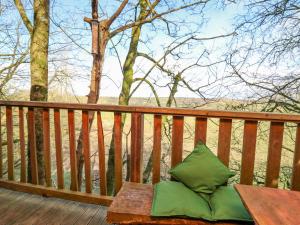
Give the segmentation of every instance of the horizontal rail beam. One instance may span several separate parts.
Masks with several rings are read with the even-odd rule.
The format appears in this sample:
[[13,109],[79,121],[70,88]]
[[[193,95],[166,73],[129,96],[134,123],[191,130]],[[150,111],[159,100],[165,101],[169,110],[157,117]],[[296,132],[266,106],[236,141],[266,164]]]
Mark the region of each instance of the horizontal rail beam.
[[50,187],[47,187],[39,185],[35,185],[27,183],[21,183],[14,181],[9,181],[1,179],[0,180],[0,187],[16,191],[24,192],[32,194],[40,195],[46,197],[54,197],[69,200],[82,202],[92,204],[100,204],[105,206],[109,206],[113,200],[113,197],[109,196],[105,196],[86,193],[71,191],[62,189],[58,189]]
[[293,122],[300,123],[300,114],[282,114],[276,113],[254,112],[223,111],[221,110],[203,110],[195,109],[175,108],[157,107],[135,106],[104,105],[100,104],[89,104],[67,103],[45,102],[21,101],[0,101],[0,106],[13,106],[17,107],[21,106],[26,107],[42,108],[65,109],[82,110],[114,112],[134,113],[155,114],[163,115],[186,116],[209,117],[216,118],[231,119],[254,120],[260,120],[284,122]]

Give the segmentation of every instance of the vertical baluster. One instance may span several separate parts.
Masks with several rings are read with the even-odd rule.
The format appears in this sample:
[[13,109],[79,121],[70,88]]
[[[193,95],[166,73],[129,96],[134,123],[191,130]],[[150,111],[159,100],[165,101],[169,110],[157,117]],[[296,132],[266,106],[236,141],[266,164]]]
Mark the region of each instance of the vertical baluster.
[[101,112],[99,111],[97,111],[97,123],[98,141],[98,147],[99,165],[99,171],[100,189],[100,194],[103,195],[107,195],[106,180],[106,176],[105,157],[105,147],[104,138],[103,127],[102,123]]
[[63,189],[64,187],[64,180],[63,161],[62,145],[61,136],[61,131],[60,114],[60,110],[58,109],[54,109],[54,122],[55,138],[56,156],[57,177],[57,183],[58,189]]
[[256,143],[257,131],[257,121],[252,121],[246,120],[244,126],[243,148],[242,153],[242,157],[241,174],[240,183],[243,184],[251,185],[253,181],[254,166],[255,156]]
[[171,163],[171,167],[173,167],[175,166],[182,161],[183,142],[183,133],[184,117],[182,116],[173,116],[173,120],[172,137],[172,144]]
[[28,137],[29,141],[30,157],[31,178],[31,182],[34,184],[38,184],[38,172],[37,159],[36,144],[35,125],[35,115],[34,108],[30,108],[32,107],[28,108]]
[[3,176],[3,160],[2,153],[3,155],[2,146],[2,112],[1,108],[2,108],[0,105],[0,178],[4,177]]
[[271,122],[270,128],[269,143],[268,155],[267,164],[267,168],[265,186],[270,187],[277,188],[278,186],[278,181],[280,169],[281,154],[283,137],[284,126],[284,122]]
[[199,141],[203,141],[201,142],[206,143],[207,129],[207,118],[197,117],[196,116],[195,123],[195,131],[194,146],[196,146]]
[[219,130],[218,149],[218,156],[221,161],[227,166],[229,165],[230,151],[231,138],[232,120],[230,119],[220,119]]
[[293,167],[292,182],[291,189],[296,191],[300,191],[300,123],[298,123],[297,126],[296,136],[295,147],[294,158]]
[[152,157],[153,162],[152,183],[154,184],[159,182],[160,180],[160,168],[161,150],[161,138],[162,116],[160,115],[154,115],[153,140],[153,159]]
[[7,153],[8,171],[8,179],[10,180],[14,180],[14,154],[13,135],[13,123],[12,108],[11,106],[7,106],[6,109],[6,119],[7,137]]
[[25,150],[24,125],[24,112],[23,107],[19,107],[19,130],[20,148],[20,154],[21,162],[20,181],[22,182],[26,182],[26,154]]
[[119,191],[122,185],[122,114],[118,112],[115,112],[114,115],[114,153],[115,173],[115,187],[116,193]]
[[70,159],[71,177],[71,185],[70,189],[73,191],[78,191],[78,187],[77,168],[76,149],[75,131],[75,127],[74,110],[68,110],[68,120],[69,138],[70,155]]
[[49,109],[43,109],[43,142],[45,166],[45,178],[46,184],[49,188],[52,184],[51,179],[51,160],[50,141],[50,124]]
[[82,111],[82,122],[83,138],[82,142],[83,146],[84,157],[85,175],[85,179],[86,193],[90,193],[92,192],[91,173],[90,156],[90,152],[89,133],[89,112],[87,111]]
[[131,116],[131,158],[130,163],[131,165],[130,170],[131,170],[130,174],[130,178],[131,182],[141,182],[142,172],[142,158],[144,131],[144,118],[143,114],[139,113],[132,113]]

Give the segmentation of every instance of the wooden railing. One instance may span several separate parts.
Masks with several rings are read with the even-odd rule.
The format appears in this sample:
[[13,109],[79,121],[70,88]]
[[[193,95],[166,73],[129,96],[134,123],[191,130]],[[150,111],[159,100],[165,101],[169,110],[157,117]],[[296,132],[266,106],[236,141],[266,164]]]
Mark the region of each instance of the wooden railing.
[[[225,165],[229,164],[231,146],[232,120],[244,120],[244,126],[240,183],[251,185],[253,180],[258,121],[265,121],[270,122],[268,155],[265,186],[277,188],[278,183],[284,128],[285,122],[294,123],[296,127],[296,135],[292,176],[291,183],[291,189],[300,191],[300,115],[292,114],[259,113],[249,112],[237,112],[210,110],[201,110],[174,108],[160,108],[150,107],[83,104],[54,103],[9,101],[0,101],[3,117],[0,122],[6,121],[0,127],[5,134],[0,137],[7,137],[7,148],[3,147],[0,138],[0,187],[6,187],[11,189],[87,202],[109,205],[113,198],[106,194],[106,175],[105,156],[106,152],[104,142],[103,126],[100,112],[114,112],[114,146],[115,186],[116,192],[120,189],[124,180],[122,170],[123,165],[122,152],[122,113],[131,113],[130,180],[134,182],[142,182],[142,162],[143,148],[144,118],[145,114],[153,115],[153,142],[152,183],[159,182],[161,175],[160,167],[161,163],[162,115],[172,116],[171,167],[182,161],[183,151],[184,121],[185,116],[194,117],[195,121],[194,144],[200,140],[206,143],[207,135],[207,127],[208,119],[213,118],[219,119],[219,129],[217,155]],[[100,193],[93,193],[91,171],[89,125],[89,112],[95,112],[97,127],[97,138],[99,162]],[[35,114],[37,109],[42,109],[43,145],[45,167],[45,185],[38,185],[38,177],[35,135]],[[83,154],[84,152],[85,193],[78,191],[77,165],[76,150],[75,115],[77,111],[81,112]],[[71,181],[70,189],[64,185],[64,174],[61,123],[61,114],[63,110],[67,110],[67,117],[69,144],[70,177]],[[52,171],[51,164],[50,143],[51,139],[50,130],[50,121],[52,114],[54,119],[54,133],[56,157],[56,171],[57,183],[56,187],[52,187],[51,176]],[[20,151],[20,180],[15,180],[14,139],[16,123],[18,132]],[[28,137],[31,160],[31,168],[32,184],[27,183],[26,160],[26,142],[24,137]],[[7,160],[7,179],[3,175],[3,157],[6,150]],[[18,122],[13,121],[17,114]],[[25,120],[25,112],[27,112],[27,120]]]

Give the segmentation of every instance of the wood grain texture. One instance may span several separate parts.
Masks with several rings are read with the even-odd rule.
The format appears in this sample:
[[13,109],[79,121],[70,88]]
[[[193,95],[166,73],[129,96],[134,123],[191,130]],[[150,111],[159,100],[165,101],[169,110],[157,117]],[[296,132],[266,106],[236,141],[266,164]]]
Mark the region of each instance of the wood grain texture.
[[11,106],[7,106],[6,109],[6,126],[7,132],[6,130],[7,138],[7,165],[8,179],[10,180],[14,180],[14,155],[13,132],[13,121],[12,108]]
[[121,130],[122,122],[122,117],[121,113],[116,112],[115,114],[114,112],[114,153],[115,173],[115,192],[117,193],[120,189],[122,185],[122,128]]
[[88,111],[82,111],[82,129],[83,137],[82,141],[84,156],[85,175],[85,185],[86,193],[91,193],[92,191],[91,169],[90,158],[90,149],[89,130],[89,115]]
[[184,122],[184,117],[180,116],[173,116],[172,136],[172,140],[171,157],[171,167],[173,167],[175,166],[182,161],[183,144],[183,140]]
[[36,144],[35,125],[35,115],[34,108],[28,108],[28,135],[30,154],[30,165],[32,181],[33,184],[38,184],[38,172],[37,161]]
[[46,184],[48,187],[52,186],[51,171],[51,161],[50,134],[50,122],[49,109],[43,109],[43,147],[44,153],[45,171],[45,180]]
[[232,120],[228,119],[220,119],[219,129],[218,146],[218,150],[217,154],[220,160],[228,167],[229,163],[230,155],[231,134],[232,126]]
[[0,223],[4,225],[41,225],[45,224],[50,225],[108,225],[106,222],[106,211],[107,207],[99,205],[71,201],[55,198],[46,198],[41,196],[18,192],[0,188],[0,206],[1,210],[0,215],[1,218]]
[[19,130],[20,148],[20,158],[21,162],[20,171],[20,182],[26,182],[26,158],[25,141],[24,124],[24,112],[23,107],[19,107]]
[[287,122],[293,122],[297,123],[300,122],[300,114],[287,114],[260,112],[244,112],[234,111],[214,110],[184,109],[180,108],[158,107],[134,106],[107,105],[99,104],[81,104],[69,103],[47,102],[11,101],[0,101],[0,106],[16,106],[31,107],[42,108],[65,109],[83,110],[98,111],[109,112],[130,113],[134,112],[138,113],[149,114],[172,115],[185,116],[191,116],[209,118],[207,117],[215,118],[232,119],[261,121],[264,120],[268,121]]
[[178,225],[184,224],[195,225],[208,225],[212,224],[219,225],[227,225],[244,224],[246,223],[228,222],[221,222],[215,223],[202,220],[198,219],[185,219],[175,218],[153,217],[150,216],[153,196],[153,186],[147,184],[133,183],[125,182],[122,187],[118,194],[114,199],[107,212],[107,219],[108,223],[119,224],[144,224],[142,225],[151,224]]
[[265,185],[268,187],[278,188],[278,182],[280,169],[281,155],[283,137],[284,127],[284,123],[280,122],[271,122],[270,128],[269,143],[268,155],[267,164],[266,178]]
[[207,118],[200,117],[196,117],[195,120],[195,133],[194,142],[194,146],[196,146],[199,141],[203,142],[204,144],[206,143],[207,133]]
[[296,191],[300,191],[300,123],[298,123],[297,126],[296,136],[295,147],[294,157],[293,166],[292,180],[291,189]]
[[3,176],[3,158],[2,154],[3,156],[2,141],[2,107],[0,107],[0,178],[4,177]]
[[143,164],[142,166],[143,156],[144,132],[144,115],[140,113],[132,113],[131,116],[131,144],[130,175],[130,181],[139,183],[143,180],[141,178],[142,176],[142,172]]
[[241,174],[240,183],[242,184],[246,184],[251,185],[253,181],[254,166],[255,158],[256,143],[257,131],[257,121],[252,121],[246,120],[244,124],[244,129],[243,146],[242,155]]
[[69,140],[70,156],[70,160],[71,178],[71,184],[70,189],[73,191],[78,191],[78,185],[77,166],[76,147],[75,125],[74,111],[75,110],[68,110],[68,120]]
[[102,195],[106,195],[107,193],[107,186],[106,175],[105,156],[105,148],[104,135],[102,121],[101,112],[99,111],[97,111],[97,123],[98,141],[98,148],[99,166],[99,175],[100,181],[99,186],[100,184],[100,194]]
[[59,189],[63,189],[64,187],[64,178],[63,161],[62,142],[61,137],[62,139],[61,132],[60,114],[60,110],[58,109],[54,109],[54,121],[55,139],[56,160],[57,178],[57,186]]
[[300,224],[300,194],[299,192],[283,190],[265,187],[257,187],[245,185],[238,185],[240,184],[234,186],[240,195],[243,202],[252,216],[254,220],[256,225],[276,225],[280,224],[289,225],[293,225]]
[[154,115],[154,120],[153,125],[154,123],[153,130],[153,148],[152,155],[153,153],[152,159],[153,163],[152,176],[152,183],[154,184],[159,182],[160,180],[160,168],[161,152],[161,148],[162,128],[162,116],[160,115]]

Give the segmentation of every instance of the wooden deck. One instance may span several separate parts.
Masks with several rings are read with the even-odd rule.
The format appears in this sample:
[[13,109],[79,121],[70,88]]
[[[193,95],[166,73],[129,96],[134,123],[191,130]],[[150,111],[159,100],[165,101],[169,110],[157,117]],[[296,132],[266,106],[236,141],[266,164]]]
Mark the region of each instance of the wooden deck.
[[0,188],[0,225],[50,225],[58,224],[65,225],[77,224],[80,225],[106,225],[106,212],[107,208],[103,206],[76,202],[53,198],[49,198],[18,192]]

